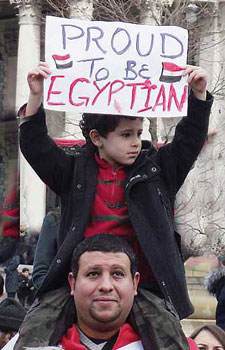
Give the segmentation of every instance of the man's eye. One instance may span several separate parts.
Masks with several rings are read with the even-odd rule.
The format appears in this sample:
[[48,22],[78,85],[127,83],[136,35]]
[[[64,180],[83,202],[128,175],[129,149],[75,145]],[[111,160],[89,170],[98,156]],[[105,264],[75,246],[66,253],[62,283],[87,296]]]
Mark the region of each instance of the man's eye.
[[92,271],[88,273],[87,276],[88,277],[89,277],[93,278],[98,276],[98,272],[96,271]]
[[124,275],[125,274],[121,271],[115,271],[114,274],[115,277],[123,277]]

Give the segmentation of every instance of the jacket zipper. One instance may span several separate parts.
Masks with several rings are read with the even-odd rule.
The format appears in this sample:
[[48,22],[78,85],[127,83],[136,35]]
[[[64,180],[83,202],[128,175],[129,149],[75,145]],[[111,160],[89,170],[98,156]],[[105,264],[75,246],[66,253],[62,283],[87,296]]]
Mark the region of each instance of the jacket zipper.
[[164,290],[165,290],[165,295],[166,293],[169,302],[173,305],[172,300],[168,292],[165,281],[163,281],[161,282]]
[[[165,280],[161,281],[162,286],[165,292],[165,296],[166,295],[169,302],[173,308],[173,310],[170,310],[172,309],[168,307],[169,311],[176,317],[179,319],[179,317],[178,313],[177,313],[172,301],[172,300],[168,292],[165,281],[163,281]],[[157,187],[157,191],[160,198],[162,204],[164,208],[166,216],[168,219],[169,221],[169,216],[165,203],[164,203],[161,190]]]
[[[165,281],[161,281],[163,288],[167,297],[168,301],[167,300],[165,300],[166,306],[169,312],[174,316],[179,319],[179,316],[175,308],[171,298],[168,292]],[[168,306],[168,302],[170,303],[170,306]]]
[[161,190],[157,187],[157,191],[160,198],[160,200],[162,204],[167,218],[168,218],[168,214],[166,206],[164,202]]

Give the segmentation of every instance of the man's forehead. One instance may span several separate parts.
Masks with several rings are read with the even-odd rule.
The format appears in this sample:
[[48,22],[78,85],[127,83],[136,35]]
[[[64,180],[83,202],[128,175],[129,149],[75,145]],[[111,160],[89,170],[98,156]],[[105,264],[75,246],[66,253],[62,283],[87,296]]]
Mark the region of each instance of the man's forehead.
[[108,252],[93,251],[89,252],[86,252],[82,254],[79,260],[79,267],[82,268],[89,268],[92,266],[97,266],[97,265],[101,266],[105,265],[110,266],[120,266],[126,268],[130,268],[130,260],[126,253],[118,252],[116,253],[112,252]]

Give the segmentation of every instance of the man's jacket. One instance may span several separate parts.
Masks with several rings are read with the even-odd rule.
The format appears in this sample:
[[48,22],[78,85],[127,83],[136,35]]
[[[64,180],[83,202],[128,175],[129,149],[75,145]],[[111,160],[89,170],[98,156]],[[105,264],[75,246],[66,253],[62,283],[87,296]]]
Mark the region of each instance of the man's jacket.
[[[127,178],[125,188],[125,195],[129,216],[140,245],[153,272],[159,288],[165,299],[171,302],[182,319],[194,311],[188,296],[182,259],[174,232],[173,213],[175,196],[197,157],[206,139],[208,127],[208,122],[212,101],[212,96],[208,92],[207,101],[197,100],[192,93],[189,98],[188,116],[183,118],[176,127],[175,137],[171,143],[161,147],[157,152],[150,142],[143,142],[142,151],[132,166],[127,167]],[[54,258],[39,290],[40,293],[56,288],[66,280],[72,253],[75,247],[84,237],[84,232],[92,210],[97,182],[98,169],[93,154],[87,147],[75,148],[73,154],[67,154],[57,146],[47,134],[44,111],[41,107],[35,116],[27,117],[22,122],[20,129],[20,144],[22,152],[30,164],[42,180],[46,184],[61,197],[62,213],[62,218],[57,240],[57,248],[54,254],[50,253]],[[46,267],[44,261],[45,257],[40,254],[39,265],[39,272]]]

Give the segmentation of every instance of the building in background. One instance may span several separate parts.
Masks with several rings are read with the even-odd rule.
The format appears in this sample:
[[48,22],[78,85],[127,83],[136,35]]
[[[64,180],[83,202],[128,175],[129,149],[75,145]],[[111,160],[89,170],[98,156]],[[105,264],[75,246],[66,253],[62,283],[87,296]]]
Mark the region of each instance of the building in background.
[[[113,20],[156,25],[179,25],[189,29],[189,40],[188,63],[202,66],[207,70],[209,78],[209,90],[213,92],[215,99],[210,125],[210,132],[209,137],[199,158],[177,197],[176,214],[177,231],[181,233],[185,257],[196,256],[206,253],[211,253],[220,257],[225,255],[225,192],[224,163],[225,141],[225,74],[224,70],[225,60],[225,1],[213,0],[204,1],[174,0],[104,0],[100,1],[90,0],[66,0],[62,1],[52,0],[0,0],[0,118],[1,122],[0,135],[0,204],[4,199],[10,171],[18,161],[17,136],[17,121],[14,112],[27,101],[28,95],[27,74],[44,56],[44,35],[45,15],[50,14],[81,19]],[[39,232],[46,209],[53,205],[55,200],[51,195],[46,197],[46,188],[20,154],[20,222],[21,228]],[[47,120],[50,135],[60,141],[65,140],[72,142],[81,138],[78,126],[80,115],[73,115],[69,113],[47,112]],[[153,141],[162,144],[171,140],[178,118],[162,119],[154,119],[146,122],[146,135],[150,137],[149,130]]]

